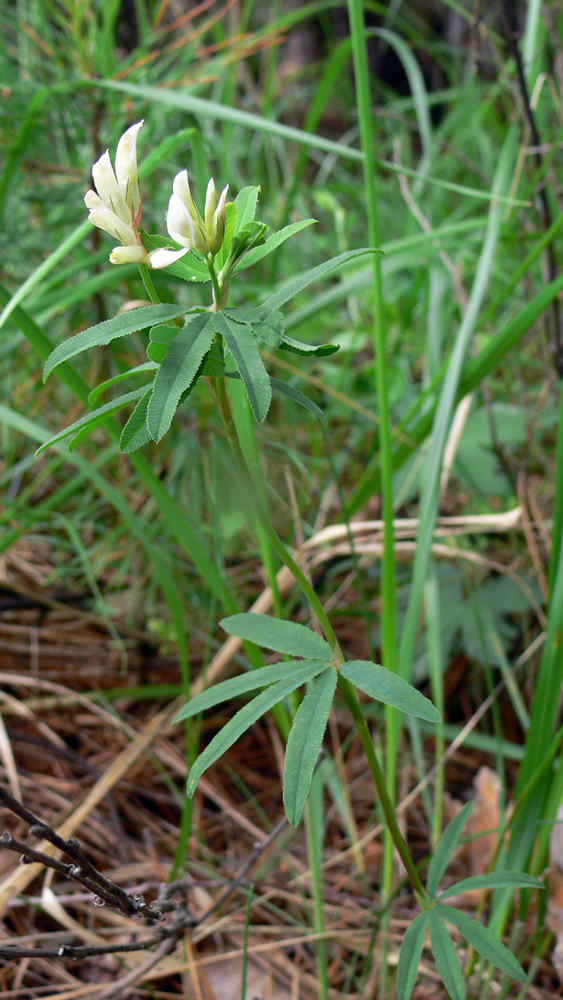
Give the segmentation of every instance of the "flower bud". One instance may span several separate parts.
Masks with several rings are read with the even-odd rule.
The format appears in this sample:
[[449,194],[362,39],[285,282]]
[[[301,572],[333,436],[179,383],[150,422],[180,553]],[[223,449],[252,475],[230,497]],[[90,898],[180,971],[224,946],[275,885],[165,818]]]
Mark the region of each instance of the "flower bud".
[[110,255],[109,259],[111,263],[116,264],[134,263],[139,264],[144,264],[149,262],[148,253],[142,245],[128,245],[126,246],[119,246],[115,248]]
[[209,251],[214,254],[217,254],[221,248],[224,239],[226,222],[226,201],[228,190],[228,184],[221,194],[220,198],[212,218],[211,223],[208,227],[208,239]]

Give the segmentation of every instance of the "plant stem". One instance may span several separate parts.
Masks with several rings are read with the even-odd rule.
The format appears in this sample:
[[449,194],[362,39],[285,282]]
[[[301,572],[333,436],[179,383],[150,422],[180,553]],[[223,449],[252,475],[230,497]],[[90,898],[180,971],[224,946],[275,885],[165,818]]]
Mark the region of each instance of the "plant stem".
[[[336,668],[343,663],[344,659],[332,627],[320,600],[306,576],[291,555],[271,524],[268,514],[260,501],[242,451],[223,378],[211,379],[233,455],[240,473],[251,492],[251,499],[257,519],[270,542],[282,561],[291,572],[321,625],[323,632],[333,651]],[[339,673],[339,686],[354,719],[363,745],[390,836],[401,858],[421,905],[425,908],[430,904],[430,899],[422,883],[412,857],[398,825],[392,801],[388,793],[384,775],[376,755],[371,735],[358,697],[352,684]]]
[[223,378],[210,379],[218,402],[229,442],[238,470],[250,491],[250,498],[258,521],[274,550],[292,574],[319,621],[325,637],[334,653],[337,663],[343,662],[343,657],[331,624],[321,602],[309,581],[278,535],[272,525],[268,514],[260,500],[258,491],[256,489],[241,448]]
[[160,298],[154,286],[148,266],[145,264],[139,264],[138,266],[143,283],[149,297],[153,304],[160,304],[161,302]]
[[423,885],[407,845],[401,833],[395,814],[394,808],[386,787],[385,778],[377,757],[370,732],[357,694],[353,686],[343,675],[339,673],[338,683],[341,692],[351,712],[366,755],[373,779],[390,835],[404,865],[414,889],[423,908],[427,908],[430,904],[430,898]]

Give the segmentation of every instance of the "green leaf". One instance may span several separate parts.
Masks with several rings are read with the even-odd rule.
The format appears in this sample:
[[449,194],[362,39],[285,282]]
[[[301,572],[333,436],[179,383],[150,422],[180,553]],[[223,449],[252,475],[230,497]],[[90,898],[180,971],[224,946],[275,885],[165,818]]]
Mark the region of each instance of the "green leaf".
[[404,680],[384,667],[368,661],[357,660],[345,663],[339,668],[342,674],[357,687],[376,700],[399,709],[406,713],[425,720],[436,723],[442,721],[439,713],[429,700]]
[[226,345],[241,375],[254,416],[258,423],[262,422],[267,414],[271,400],[271,390],[270,379],[264,365],[258,348],[256,339],[247,326],[233,322],[219,312],[214,314],[215,329],[222,334]]
[[466,939],[482,957],[489,961],[513,978],[521,982],[527,982],[527,976],[520,963],[505,945],[487,928],[464,912],[453,907],[438,904],[435,909],[444,919],[458,928]]
[[105,404],[94,411],[86,414],[72,424],[65,428],[38,448],[36,454],[38,455],[49,447],[69,436],[77,434],[86,429],[90,430],[106,421],[108,417],[121,409],[129,403],[138,400],[146,391],[147,387],[143,386],[112,401]]
[[240,191],[235,200],[235,204],[237,208],[238,216],[236,226],[234,232],[237,234],[246,228],[255,218],[258,196],[260,192],[260,186],[247,186]]
[[255,335],[261,339],[270,347],[275,349],[279,346],[284,335],[281,313],[263,306],[251,307],[244,307],[228,308],[222,310],[222,314],[235,322],[251,326]]
[[279,246],[294,234],[307,227],[316,223],[316,219],[307,219],[292,224],[285,227],[283,229],[267,238],[264,244],[248,251],[234,269],[235,274],[260,260],[274,251]]
[[257,222],[250,222],[243,228],[235,232],[232,240],[227,264],[231,270],[239,259],[254,248],[264,244],[266,234],[269,228],[266,224]]
[[322,277],[327,273],[345,262],[361,255],[380,251],[373,251],[369,247],[345,252],[314,268],[293,279],[262,303],[273,309],[277,309],[313,282]]
[[290,823],[295,827],[299,823],[309,790],[314,770],[324,735],[333,699],[337,681],[337,673],[335,669],[325,664],[325,669],[312,683],[297,710],[287,743],[285,762],[283,796],[286,813]]
[[149,432],[155,441],[160,441],[169,428],[183,392],[191,386],[203,359],[212,344],[216,328],[213,315],[209,313],[197,314],[177,335],[169,348],[154,381],[154,390],[148,409],[147,424]]
[[405,934],[399,955],[397,989],[398,1000],[409,1000],[413,990],[424,945],[425,932],[429,921],[429,912],[422,912],[410,924]]
[[199,778],[204,771],[212,764],[259,718],[291,692],[319,673],[322,668],[316,663],[308,663],[299,671],[292,672],[291,676],[283,679],[269,687],[241,709],[236,714],[213,739],[197,759],[190,770],[187,786],[187,795],[192,796]]
[[311,666],[317,665],[319,671],[326,669],[326,660],[296,660],[292,661],[281,661],[277,663],[249,671],[223,682],[214,685],[205,691],[191,699],[185,704],[173,720],[172,725],[225,701],[236,698],[243,694],[261,687],[265,687],[278,681],[289,679],[296,671],[300,674],[302,666]]
[[428,918],[432,948],[438,971],[451,1000],[465,1000],[465,991],[462,971],[455,947],[450,937],[443,920],[433,908],[428,913]]
[[437,897],[437,901],[439,902],[465,891],[475,889],[494,889],[502,887],[540,889],[545,889],[545,885],[538,879],[528,874],[515,871],[504,871],[500,870],[481,875],[469,877],[451,886]]
[[124,453],[130,453],[138,449],[151,440],[146,424],[147,413],[148,407],[153,390],[152,383],[144,396],[140,399],[122,431],[119,444],[120,451]]
[[44,382],[55,367],[89,348],[108,344],[115,339],[126,336],[152,326],[159,321],[176,318],[185,315],[186,308],[168,304],[158,304],[127,311],[101,323],[82,331],[56,347],[45,363],[44,374]]
[[332,652],[327,642],[311,629],[297,623],[276,619],[266,615],[255,613],[240,613],[220,620],[220,624],[228,633],[272,650],[294,656],[317,658],[327,661],[332,661]]
[[474,803],[470,802],[465,805],[454,819],[447,826],[442,836],[430,863],[426,888],[430,896],[434,898],[440,881],[446,869],[451,856],[458,844],[463,829],[474,807]]
[[150,361],[140,365],[135,368],[119,373],[111,378],[106,380],[93,388],[88,397],[88,401],[89,405],[94,406],[97,400],[101,394],[114,385],[119,383],[135,375],[157,370],[158,366],[154,362]]
[[[192,249],[187,252],[183,257],[166,267],[165,272],[188,282],[207,282],[211,280],[209,271],[201,255]],[[157,234],[147,234],[144,230],[140,230],[143,245],[147,251],[163,248],[173,250],[186,249],[169,237],[163,237]]]
[[335,353],[339,350],[339,346],[330,344],[318,345],[309,345],[294,339],[284,333],[282,340],[278,348],[302,356],[315,356],[320,357],[329,356]]
[[270,376],[271,388],[291,399],[298,404],[306,408],[316,415],[325,428],[328,422],[325,414],[322,409],[298,389],[284,381]]

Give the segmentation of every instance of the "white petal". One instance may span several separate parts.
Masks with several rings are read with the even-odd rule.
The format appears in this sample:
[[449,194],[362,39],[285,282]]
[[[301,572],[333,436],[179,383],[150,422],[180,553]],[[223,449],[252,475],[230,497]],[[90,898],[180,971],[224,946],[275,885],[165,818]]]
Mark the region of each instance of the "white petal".
[[115,161],[115,169],[117,181],[134,218],[137,216],[141,203],[138,179],[137,164],[137,143],[138,133],[144,122],[144,120],[132,126],[122,135],[117,147]]
[[[90,209],[89,214],[89,220],[97,227],[107,232],[115,238],[119,240],[125,245],[137,245],[137,236],[133,228],[125,223],[114,213],[96,196],[94,192],[87,192],[94,197],[88,197],[87,206]],[[94,198],[98,199],[94,202]]]
[[110,159],[108,150],[92,168],[92,175],[97,192],[104,204],[125,223],[132,224],[132,213],[119,186]]
[[148,256],[148,262],[151,268],[156,269],[165,268],[181,258],[188,253],[188,249],[176,251],[165,249],[157,249],[150,252]]
[[188,172],[185,169],[176,175],[173,182],[173,192],[177,197],[183,201],[188,211],[194,219],[198,217],[198,212],[192,197],[189,184]]
[[196,245],[196,236],[194,222],[184,201],[175,193],[170,197],[167,219],[167,226],[170,236],[184,247],[190,248]]
[[214,214],[217,208],[219,194],[215,186],[213,178],[211,178],[208,184],[206,195],[204,214],[205,225],[208,232],[211,232],[212,223]]
[[144,247],[139,245],[130,245],[128,246],[120,246],[115,248],[110,255],[109,259],[111,263],[116,264],[136,263],[140,264],[148,262],[148,254]]

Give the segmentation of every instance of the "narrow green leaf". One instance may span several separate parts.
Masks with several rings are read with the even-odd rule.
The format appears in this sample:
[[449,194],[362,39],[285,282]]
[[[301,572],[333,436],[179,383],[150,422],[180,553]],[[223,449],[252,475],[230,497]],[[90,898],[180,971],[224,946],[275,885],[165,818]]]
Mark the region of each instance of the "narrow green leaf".
[[397,994],[399,1000],[410,1000],[418,972],[419,965],[424,945],[424,940],[429,918],[428,912],[422,912],[411,923],[406,931],[400,951],[398,965]]
[[271,388],[269,376],[264,366],[258,347],[256,339],[247,326],[233,322],[219,312],[214,314],[215,327],[223,336],[227,347],[241,375],[255,419],[260,423],[265,419],[271,402]]
[[442,836],[430,863],[427,882],[427,890],[430,896],[434,898],[440,881],[446,869],[451,856],[458,844],[463,829],[474,807],[474,803],[470,802],[463,807],[460,812],[447,826]]
[[139,399],[146,391],[146,386],[137,389],[103,405],[92,412],[86,414],[41,445],[37,450],[36,455],[67,437],[77,434],[86,429],[90,430],[106,421],[110,416],[130,403]]
[[507,974],[518,981],[523,982],[527,981],[526,973],[519,962],[506,946],[487,928],[464,912],[453,907],[437,904],[436,909],[444,919],[458,928],[466,939],[482,957],[491,962]]
[[465,990],[462,971],[455,947],[450,937],[443,920],[433,908],[428,913],[428,917],[432,950],[435,958],[437,969],[451,1000],[465,1000]]
[[282,394],[291,399],[296,403],[311,411],[321,422],[326,427],[328,422],[324,411],[308,397],[298,389],[283,381],[274,377],[270,377],[272,389]]
[[186,308],[168,304],[158,304],[134,309],[120,314],[113,318],[82,331],[56,347],[45,363],[44,374],[44,382],[55,367],[87,349],[108,344],[115,339],[126,336],[152,326],[157,322],[182,316],[186,312]]
[[339,668],[343,675],[357,687],[373,698],[413,716],[432,722],[441,722],[441,716],[429,700],[404,680],[384,667],[368,661],[357,660],[345,663]]
[[160,441],[169,428],[183,392],[190,387],[205,355],[213,342],[215,331],[214,314],[204,313],[196,316],[180,331],[171,344],[155,378],[153,394],[149,404],[147,422],[149,432],[155,441]]
[[95,406],[96,402],[100,395],[113,386],[129,378],[138,374],[143,374],[147,372],[157,370],[158,366],[154,362],[150,361],[123,372],[121,372],[111,378],[104,381],[93,388],[88,397],[88,402],[90,406]]
[[235,274],[260,260],[272,252],[290,237],[301,230],[311,225],[316,223],[316,219],[306,219],[287,226],[278,232],[268,237],[263,245],[254,248],[246,253],[241,259],[234,269]]
[[269,687],[241,709],[223,728],[200,755],[190,770],[187,786],[187,795],[192,796],[200,776],[212,764],[259,718],[291,692],[319,673],[324,668],[317,663],[307,664],[299,671],[293,672],[291,676],[281,680]]
[[130,416],[121,434],[119,444],[121,453],[130,453],[138,449],[151,440],[146,424],[148,407],[154,386],[151,385],[145,394],[139,401],[133,412]]
[[223,619],[219,623],[228,633],[273,650],[293,656],[306,657],[328,661],[332,661],[332,652],[327,642],[311,629],[297,623],[279,620],[266,615],[254,613],[239,613]]
[[236,322],[251,326],[254,333],[270,347],[274,349],[280,345],[284,334],[282,313],[263,306],[255,307],[242,306],[244,307],[228,308],[222,310],[222,314]]
[[440,894],[437,898],[439,902],[465,891],[476,889],[494,889],[502,887],[540,889],[545,889],[545,885],[538,879],[528,874],[515,871],[504,871],[501,870],[467,878],[456,883]]
[[296,660],[292,661],[281,661],[277,663],[249,671],[223,682],[214,685],[188,701],[175,717],[172,724],[179,722],[224,701],[233,699],[258,688],[267,686],[278,681],[289,679],[296,671],[301,675],[301,668],[305,666],[313,666],[317,664],[319,671],[325,669],[327,665],[325,660]]
[[290,823],[295,827],[299,823],[309,790],[314,770],[324,735],[333,699],[337,681],[337,671],[332,667],[326,667],[321,674],[315,678],[297,710],[288,739],[286,751],[283,794],[285,810]]
[[362,248],[357,250],[347,251],[312,269],[294,278],[262,303],[273,309],[277,309],[288,301],[306,287],[343,263],[366,253],[381,252],[372,250],[368,248]]
[[234,232],[237,234],[253,221],[255,217],[258,197],[260,190],[260,186],[248,186],[241,189],[235,200],[235,204],[237,208],[238,216]]
[[309,345],[294,339],[285,334],[279,346],[280,349],[302,356],[307,357],[313,356],[320,357],[330,356],[339,350],[339,346],[330,344],[316,345]]

